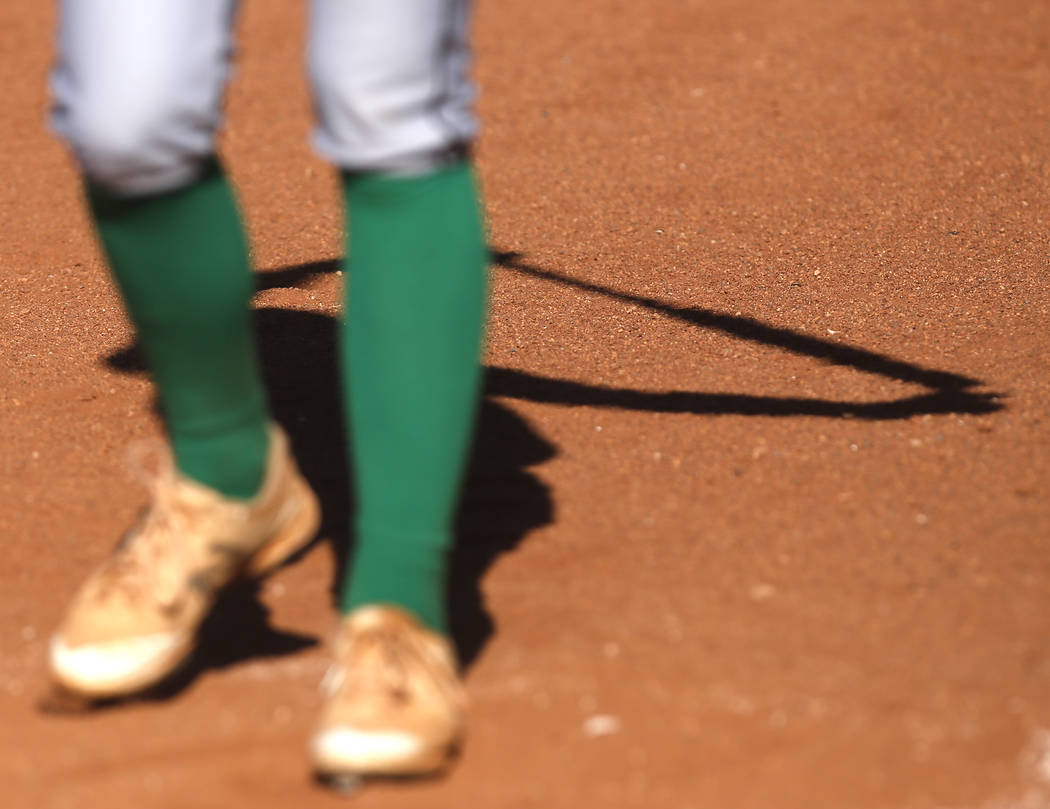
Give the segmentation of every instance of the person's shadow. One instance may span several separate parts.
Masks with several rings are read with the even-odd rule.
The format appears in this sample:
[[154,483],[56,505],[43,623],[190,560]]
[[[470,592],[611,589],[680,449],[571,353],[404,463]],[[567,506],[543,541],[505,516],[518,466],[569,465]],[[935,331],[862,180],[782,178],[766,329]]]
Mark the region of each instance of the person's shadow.
[[[492,252],[493,263],[506,270],[585,290],[652,310],[695,328],[714,329],[737,337],[923,387],[925,391],[905,398],[873,402],[615,388],[541,376],[519,369],[488,367],[483,401],[456,528],[457,541],[452,560],[450,611],[454,639],[464,666],[472,664],[495,629],[479,588],[482,577],[497,557],[516,547],[529,532],[554,520],[554,504],[548,488],[528,469],[553,457],[559,450],[498,399],[509,398],[560,404],[662,412],[869,419],[901,419],[928,413],[992,413],[1003,407],[997,394],[979,391],[980,380],[917,365],[863,349],[768,325],[752,319],[694,307],[684,307],[586,282],[526,263],[517,252]],[[337,566],[332,583],[332,598],[336,601],[350,547],[348,529],[353,507],[338,384],[335,317],[277,307],[257,310],[261,352],[274,415],[287,429],[302,470],[322,499],[324,518],[319,536],[332,544]],[[245,582],[227,589],[203,627],[196,651],[181,672],[146,698],[167,698],[182,690],[203,672],[252,659],[289,654],[316,643],[316,638],[271,628],[255,583]],[[259,273],[259,289],[293,287],[339,269],[338,261],[323,261]],[[109,367],[129,374],[146,372],[133,345],[104,359]]]

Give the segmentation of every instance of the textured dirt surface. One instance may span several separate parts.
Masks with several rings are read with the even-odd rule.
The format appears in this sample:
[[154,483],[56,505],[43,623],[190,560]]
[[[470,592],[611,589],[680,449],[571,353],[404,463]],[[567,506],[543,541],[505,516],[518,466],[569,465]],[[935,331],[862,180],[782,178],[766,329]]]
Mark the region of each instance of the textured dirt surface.
[[[928,0],[482,1],[476,23],[485,134],[478,150],[494,251],[488,397],[462,519],[463,548],[457,562],[457,626],[474,706],[472,736],[459,767],[442,783],[377,787],[356,798],[361,807],[665,807],[676,809],[1006,809],[1050,806],[1050,250],[1050,9],[1045,2]],[[0,74],[5,90],[0,137],[0,790],[6,808],[326,807],[341,803],[306,778],[304,748],[319,701],[336,557],[348,509],[332,372],[332,336],[339,298],[340,217],[333,174],[308,151],[309,103],[301,73],[303,8],[274,0],[247,2],[223,148],[239,188],[260,269],[259,322],[275,404],[328,508],[324,540],[260,588],[230,592],[187,674],[158,696],[87,713],[45,711],[44,644],[75,584],[106,554],[145,499],[122,465],[128,442],[158,433],[149,389],[86,223],[71,162],[43,126],[54,11],[49,3],[11,0],[0,5]]]

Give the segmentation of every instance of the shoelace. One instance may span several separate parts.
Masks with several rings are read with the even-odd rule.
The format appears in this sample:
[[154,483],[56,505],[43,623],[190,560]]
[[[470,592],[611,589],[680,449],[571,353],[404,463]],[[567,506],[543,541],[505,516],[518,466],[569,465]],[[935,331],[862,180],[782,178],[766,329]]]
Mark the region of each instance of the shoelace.
[[130,474],[146,487],[150,494],[150,505],[138,525],[131,530],[104,573],[103,592],[118,591],[130,597],[150,597],[163,608],[170,608],[176,604],[189,568],[189,561],[184,544],[179,538],[184,535],[187,522],[178,502],[174,462],[170,452],[157,441],[135,443],[129,447],[126,464]]
[[[456,697],[450,690],[448,664],[428,644],[412,636],[406,637],[406,631],[385,627],[370,627],[356,631],[344,641],[347,645],[338,652],[339,660],[329,667],[321,683],[322,692],[331,697],[346,685],[359,686],[366,683],[378,685],[383,691],[395,696],[410,695],[413,670],[421,669],[444,691],[451,697]],[[380,666],[367,665],[361,661],[374,660],[376,656],[382,661]]]
[[[322,690],[331,697],[346,684],[361,685],[367,682],[374,683],[390,693],[406,692],[405,685],[409,678],[407,664],[410,656],[404,648],[405,642],[397,633],[382,627],[373,627],[356,632],[343,642],[347,644],[338,654],[340,660],[329,667],[322,683]],[[364,664],[364,660],[373,660],[377,657],[382,661],[379,666]]]

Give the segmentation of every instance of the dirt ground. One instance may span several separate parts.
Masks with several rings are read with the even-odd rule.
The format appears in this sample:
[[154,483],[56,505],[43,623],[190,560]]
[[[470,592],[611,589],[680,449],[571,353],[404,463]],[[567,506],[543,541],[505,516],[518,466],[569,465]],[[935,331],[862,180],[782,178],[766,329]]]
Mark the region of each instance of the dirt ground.
[[[360,807],[653,807],[683,809],[1030,809],[1050,806],[1050,7],[1040,0],[585,0],[481,0],[476,27],[484,134],[478,150],[494,254],[486,404],[462,514],[454,615],[473,705],[471,738],[459,767],[442,783],[376,787],[355,799]],[[308,149],[309,103],[302,70],[304,4],[246,1],[223,150],[241,194],[260,274],[259,325],[275,405],[327,507],[322,540],[264,585],[230,591],[187,672],[156,696],[87,713],[48,712],[45,643],[75,585],[110,549],[146,498],[123,467],[128,442],[158,433],[150,389],[87,225],[72,162],[44,126],[55,13],[51,3],[9,0],[0,5],[0,74],[5,90],[0,137],[0,804],[14,809],[340,806],[307,778],[304,749],[316,713],[348,509],[331,346],[340,297],[340,217],[334,176]]]

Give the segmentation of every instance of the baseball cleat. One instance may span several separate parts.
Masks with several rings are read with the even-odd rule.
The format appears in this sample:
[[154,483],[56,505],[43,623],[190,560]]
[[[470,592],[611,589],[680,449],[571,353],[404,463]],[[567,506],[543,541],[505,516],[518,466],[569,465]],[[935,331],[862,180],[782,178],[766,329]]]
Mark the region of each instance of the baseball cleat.
[[464,736],[467,699],[457,672],[454,652],[447,639],[423,627],[413,616],[398,608],[387,606],[365,606],[344,617],[335,642],[335,659],[321,686],[327,697],[319,725],[311,743],[311,755],[317,775],[336,785],[350,778],[434,776],[447,769]]
[[152,502],[139,524],[134,527],[113,555],[88,578],[74,599],[50,645],[50,669],[57,684],[71,692],[95,699],[125,696],[153,686],[175,670],[192,650],[198,629],[222,588],[240,576],[259,576],[275,568],[310,541],[321,523],[318,500],[297,468],[283,430],[273,424],[266,475],[259,493],[252,500],[234,500],[177,473],[169,457],[150,483]]

